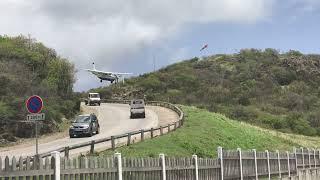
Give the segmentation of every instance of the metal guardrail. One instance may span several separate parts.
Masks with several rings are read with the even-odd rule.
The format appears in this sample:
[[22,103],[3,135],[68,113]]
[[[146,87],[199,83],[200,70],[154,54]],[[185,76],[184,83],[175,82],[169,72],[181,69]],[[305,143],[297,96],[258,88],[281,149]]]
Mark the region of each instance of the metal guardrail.
[[[165,126],[161,126],[154,128],[146,129],[142,129],[138,131],[129,132],[127,133],[113,136],[81,143],[78,144],[57,149],[44,153],[38,155],[43,158],[46,157],[51,156],[51,152],[53,151],[57,151],[61,153],[63,152],[67,158],[68,156],[69,158],[69,151],[75,149],[81,148],[83,147],[90,146],[90,153],[94,153],[94,147],[95,145],[100,143],[111,142],[111,148],[106,148],[109,149],[115,150],[118,144],[118,147],[123,146],[123,142],[121,146],[121,143],[117,144],[116,141],[120,139],[127,138],[127,143],[125,144],[129,146],[129,145],[135,142],[132,141],[132,136],[141,134],[140,135],[140,141],[143,141],[145,139],[146,133],[150,133],[150,138],[152,138],[156,137],[156,135],[157,131],[159,136],[163,135],[175,130],[180,127],[183,126],[184,122],[184,118],[185,116],[183,111],[178,107],[170,103],[157,101],[148,101],[147,100],[146,105],[158,106],[167,108],[172,110],[178,114],[180,118],[176,122],[169,124]],[[103,99],[102,102],[105,103],[129,104],[131,102],[128,100],[113,100]]]

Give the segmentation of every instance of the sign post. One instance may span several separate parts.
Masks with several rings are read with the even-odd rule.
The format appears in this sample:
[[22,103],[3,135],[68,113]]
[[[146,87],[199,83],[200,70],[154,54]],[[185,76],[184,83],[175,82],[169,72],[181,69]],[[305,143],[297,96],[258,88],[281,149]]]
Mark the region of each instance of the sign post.
[[40,113],[43,108],[43,102],[40,96],[34,95],[30,97],[29,97],[27,101],[26,102],[26,107],[29,113],[32,113],[27,115],[27,121],[33,121],[35,122],[35,126],[36,144],[36,155],[38,155],[38,121],[44,120],[45,119],[45,115],[44,113]]

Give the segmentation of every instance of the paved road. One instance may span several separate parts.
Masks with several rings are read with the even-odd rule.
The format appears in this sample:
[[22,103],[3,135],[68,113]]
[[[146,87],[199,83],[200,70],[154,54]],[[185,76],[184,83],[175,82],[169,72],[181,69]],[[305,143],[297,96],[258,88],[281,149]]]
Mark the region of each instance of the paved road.
[[[142,119],[129,119],[129,105],[123,104],[104,104],[104,103],[99,106],[85,106],[82,104],[83,114],[91,113],[95,113],[98,117],[100,125],[100,134],[91,137],[75,138],[70,138],[65,135],[56,139],[49,138],[40,140],[39,147],[39,153],[49,152],[55,149],[80,143],[87,142],[92,140],[99,139],[113,135],[117,135],[132,131],[143,129],[147,129],[152,127],[156,127],[160,124],[159,119],[169,119],[174,120],[179,117],[172,111],[161,107],[151,106],[146,106],[146,118]],[[0,148],[0,156],[2,157],[7,155],[10,156],[30,156],[35,154],[35,147],[34,143],[29,142],[14,146],[4,148]],[[85,147],[70,151],[70,154],[77,154],[88,151],[90,147]],[[110,146],[110,144],[101,143],[94,147],[98,149],[102,149]]]

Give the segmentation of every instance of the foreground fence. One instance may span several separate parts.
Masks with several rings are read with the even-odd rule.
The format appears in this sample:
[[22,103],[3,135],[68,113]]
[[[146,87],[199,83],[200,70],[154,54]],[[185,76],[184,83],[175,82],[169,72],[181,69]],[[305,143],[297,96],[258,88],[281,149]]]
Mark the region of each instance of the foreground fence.
[[115,153],[113,157],[96,157],[92,156],[75,158],[71,159],[67,157],[61,156],[59,152],[53,152],[51,157],[47,157],[43,159],[38,156],[32,158],[28,157],[26,160],[6,157],[3,166],[0,162],[0,180],[19,179],[60,180],[96,179],[125,180],[205,180],[250,179],[268,179],[295,176],[299,169],[316,168],[320,166],[320,151],[305,149],[294,149],[294,152],[257,152],[256,150],[244,151],[240,149],[235,150],[225,150],[220,147],[218,147],[218,159],[198,158],[196,154],[191,157],[183,158],[166,157],[163,153],[156,158],[122,158],[120,153]]

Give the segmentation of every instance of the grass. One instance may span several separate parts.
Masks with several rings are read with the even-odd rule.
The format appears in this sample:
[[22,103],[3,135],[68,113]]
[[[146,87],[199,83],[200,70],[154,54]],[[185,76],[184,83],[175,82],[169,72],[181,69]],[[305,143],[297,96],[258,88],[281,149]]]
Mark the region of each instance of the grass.
[[[146,140],[140,143],[134,144],[128,147],[122,147],[115,150],[122,153],[125,157],[143,157],[147,156],[152,157],[157,157],[159,153],[164,153],[168,156],[191,156],[192,154],[196,154],[201,157],[216,157],[217,153],[216,150],[219,145],[227,149],[235,149],[239,147],[243,149],[256,149],[261,151],[267,149],[272,151],[276,150],[289,151],[294,147],[298,147],[302,146],[312,148],[320,146],[320,137],[310,137],[299,135],[287,134],[260,128],[244,123],[237,121],[231,120],[220,114],[212,113],[205,110],[192,107],[182,106],[183,111],[187,114],[185,125],[174,132],[164,136]],[[99,155],[110,155],[115,152],[108,150],[100,153]]]

